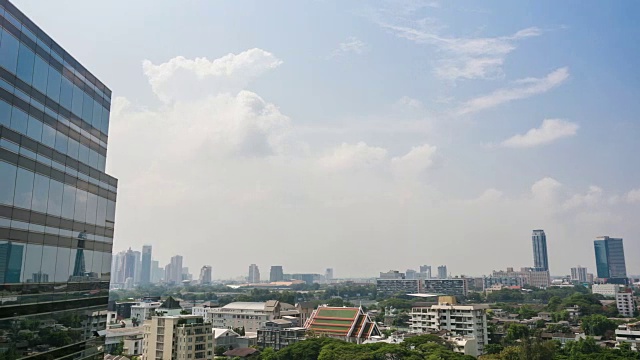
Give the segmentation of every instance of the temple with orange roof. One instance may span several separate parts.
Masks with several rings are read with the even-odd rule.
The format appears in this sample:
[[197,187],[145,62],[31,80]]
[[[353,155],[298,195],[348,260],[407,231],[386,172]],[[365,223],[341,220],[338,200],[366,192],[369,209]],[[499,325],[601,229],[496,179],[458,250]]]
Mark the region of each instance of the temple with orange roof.
[[306,329],[315,335],[331,337],[359,344],[373,336],[380,336],[381,334],[377,324],[363,311],[361,307],[335,307],[321,306],[314,311],[305,324]]

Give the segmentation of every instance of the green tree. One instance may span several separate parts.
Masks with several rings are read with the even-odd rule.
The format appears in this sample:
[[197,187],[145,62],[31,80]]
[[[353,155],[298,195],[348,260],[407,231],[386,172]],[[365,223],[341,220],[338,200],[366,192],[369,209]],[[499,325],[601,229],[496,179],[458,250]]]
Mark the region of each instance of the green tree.
[[599,315],[594,315],[586,316],[581,319],[581,327],[586,335],[597,336],[604,336],[607,331],[612,331],[617,328],[617,324],[613,321],[602,315]]
[[513,323],[508,326],[504,339],[506,344],[510,344],[514,343],[518,340],[524,339],[530,337],[530,331],[527,326],[522,324]]
[[223,355],[226,350],[227,349],[223,346],[216,346],[214,349],[214,355],[219,356],[223,356]]
[[112,355],[123,355],[124,349],[124,340],[120,340],[120,341],[116,347],[111,354]]

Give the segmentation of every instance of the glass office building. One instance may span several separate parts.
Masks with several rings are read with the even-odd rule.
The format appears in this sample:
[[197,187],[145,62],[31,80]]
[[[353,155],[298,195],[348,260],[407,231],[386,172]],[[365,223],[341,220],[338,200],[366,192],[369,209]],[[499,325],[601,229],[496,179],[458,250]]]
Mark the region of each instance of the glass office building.
[[628,280],[624,253],[623,240],[622,238],[611,238],[607,236],[599,237],[594,241],[594,245],[597,273],[597,277],[601,279],[606,279],[608,283],[623,284],[627,284]]
[[532,239],[533,250],[534,264],[534,268],[538,271],[549,271],[548,258],[546,236],[544,230],[533,230]]
[[7,0],[0,0],[0,325],[0,359],[102,359],[103,333],[109,289],[117,180],[105,173],[105,165],[111,91]]

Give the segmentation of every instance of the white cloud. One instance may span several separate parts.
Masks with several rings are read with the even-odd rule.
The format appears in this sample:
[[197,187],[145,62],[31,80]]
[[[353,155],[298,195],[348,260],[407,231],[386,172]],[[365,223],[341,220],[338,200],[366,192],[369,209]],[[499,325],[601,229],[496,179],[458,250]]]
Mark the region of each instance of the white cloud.
[[545,119],[540,127],[531,129],[524,134],[518,134],[502,142],[500,146],[512,148],[525,148],[538,146],[547,144],[563,138],[570,137],[575,135],[579,127],[577,124],[559,119]]
[[503,77],[502,67],[506,57],[517,48],[517,43],[524,39],[541,35],[543,31],[536,27],[522,29],[511,35],[490,37],[458,37],[441,35],[441,26],[437,25],[437,21],[430,18],[416,17],[417,11],[428,6],[415,4],[407,9],[396,11],[389,9],[380,9],[368,17],[383,28],[399,37],[418,43],[435,47],[439,56],[434,71],[438,77],[450,80],[465,79],[491,79]]
[[363,142],[359,142],[356,144],[350,144],[344,143],[336,147],[327,155],[319,159],[320,166],[332,171],[370,169],[383,165],[387,158],[387,150],[383,148],[370,146]]
[[562,186],[562,184],[556,180],[550,177],[546,177],[539,180],[534,183],[531,188],[531,192],[533,199],[539,202],[544,203],[551,203],[555,202],[558,196],[558,192]]
[[163,101],[169,101],[178,98],[188,98],[199,93],[207,93],[224,91],[228,90],[234,92],[242,89],[250,81],[265,72],[281,65],[282,61],[270,53],[261,49],[255,48],[236,54],[229,54],[218,59],[210,60],[204,57],[192,59],[188,59],[182,56],[177,56],[164,63],[156,65],[147,59],[142,62],[143,70],[149,81],[155,94]]
[[336,56],[351,53],[357,54],[361,54],[367,50],[367,45],[361,40],[357,38],[352,36],[353,37],[348,37],[345,41],[340,43],[337,48],[332,55]]
[[436,146],[425,144],[424,145],[413,147],[406,155],[391,158],[391,165],[398,176],[407,177],[413,179],[420,176],[422,174],[433,165],[435,155],[437,150]]
[[628,192],[625,197],[627,202],[632,203],[640,203],[640,188],[636,189],[634,189]]
[[571,209],[581,207],[592,207],[602,203],[603,195],[603,189],[595,185],[591,185],[585,194],[575,194],[566,201],[562,205],[564,209]]
[[497,90],[490,94],[474,98],[465,102],[458,111],[459,115],[469,114],[494,107],[512,101],[527,98],[542,93],[546,92],[564,83],[569,77],[569,73],[568,68],[564,67],[556,70],[550,73],[546,76],[542,78],[532,78],[522,79],[516,82],[521,86],[516,86]]

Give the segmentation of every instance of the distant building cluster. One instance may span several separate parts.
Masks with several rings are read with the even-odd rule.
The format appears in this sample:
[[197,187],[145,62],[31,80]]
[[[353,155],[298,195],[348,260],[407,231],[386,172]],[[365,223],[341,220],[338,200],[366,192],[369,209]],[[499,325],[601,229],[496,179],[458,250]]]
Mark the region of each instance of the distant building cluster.
[[[172,256],[168,264],[163,267],[159,266],[159,261],[153,260],[153,249],[151,245],[144,245],[141,251],[129,249],[113,255],[111,268],[113,273],[111,284],[111,288],[118,288],[131,289],[138,285],[156,284],[160,283],[177,285],[185,283],[190,283],[194,281],[193,276],[190,272],[188,267],[183,266],[183,257],[179,255]],[[200,270],[200,274],[196,282],[202,284],[208,284],[212,282],[212,267],[209,265],[204,265]]]

